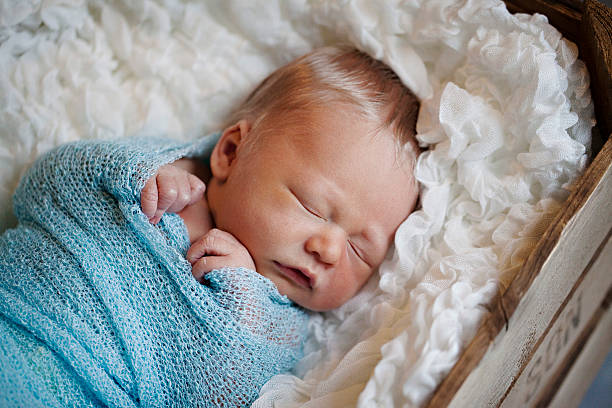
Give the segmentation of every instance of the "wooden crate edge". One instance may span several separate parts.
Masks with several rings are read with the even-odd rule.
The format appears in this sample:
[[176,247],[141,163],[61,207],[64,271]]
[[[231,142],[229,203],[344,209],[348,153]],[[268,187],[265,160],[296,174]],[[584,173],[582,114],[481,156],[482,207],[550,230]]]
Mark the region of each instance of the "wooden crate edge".
[[502,329],[518,305],[522,296],[529,288],[544,263],[557,244],[565,227],[571,219],[586,203],[605,173],[612,163],[612,139],[608,141],[587,170],[575,185],[574,190],[557,215],[505,292],[497,295],[493,298],[488,311],[474,337],[464,350],[461,356],[444,380],[440,384],[426,406],[430,407],[447,406],[473,369],[479,364],[491,344]]
[[581,57],[586,64],[590,75],[592,97],[595,105],[595,111],[598,125],[601,135],[606,136],[612,134],[612,9],[595,0],[586,0],[584,8],[583,21],[581,25],[581,36],[580,49]]

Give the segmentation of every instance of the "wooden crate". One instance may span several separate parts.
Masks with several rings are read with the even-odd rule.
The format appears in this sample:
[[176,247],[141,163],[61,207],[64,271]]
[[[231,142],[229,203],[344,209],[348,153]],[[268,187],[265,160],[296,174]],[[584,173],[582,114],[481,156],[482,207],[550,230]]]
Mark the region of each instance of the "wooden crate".
[[526,262],[505,291],[497,295],[474,338],[467,346],[456,364],[428,402],[428,407],[474,407],[577,406],[612,345],[612,195],[612,140],[608,137],[612,131],[612,10],[596,0],[564,0],[560,1],[538,0],[507,0],[509,11],[546,14],[553,25],[579,46],[580,56],[587,64],[591,78],[591,88],[598,123],[594,131],[593,151],[596,155],[585,173],[577,182],[571,195]]

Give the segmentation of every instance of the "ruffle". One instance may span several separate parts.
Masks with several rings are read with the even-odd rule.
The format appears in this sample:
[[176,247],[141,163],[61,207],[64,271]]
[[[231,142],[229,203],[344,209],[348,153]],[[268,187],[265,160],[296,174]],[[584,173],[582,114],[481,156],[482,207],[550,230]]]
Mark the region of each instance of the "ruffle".
[[[418,123],[418,142],[431,148],[419,158],[415,173],[422,187],[421,206],[398,229],[394,245],[380,271],[354,299],[331,313],[312,316],[306,355],[292,375],[275,377],[262,391],[256,406],[314,407],[325,406],[415,406],[423,403],[450,369],[477,328],[488,300],[512,278],[568,195],[568,188],[588,162],[593,112],[586,66],[577,59],[578,50],[540,15],[511,15],[501,0],[424,0],[372,2],[360,0],[332,1],[266,1],[251,5],[239,0],[198,2],[126,0],[109,3],[99,0],[14,1],[0,0],[0,201],[6,209],[21,172],[37,155],[67,140],[153,133],[188,139],[217,130],[232,107],[272,70],[318,45],[346,41],[388,63],[423,101]],[[5,212],[0,220],[0,229],[14,222]]]

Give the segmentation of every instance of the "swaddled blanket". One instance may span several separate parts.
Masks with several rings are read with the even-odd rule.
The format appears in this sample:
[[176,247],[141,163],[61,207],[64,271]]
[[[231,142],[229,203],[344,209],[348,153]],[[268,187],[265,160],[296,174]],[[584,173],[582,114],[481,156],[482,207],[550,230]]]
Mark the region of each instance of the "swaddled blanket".
[[22,180],[13,201],[19,225],[0,236],[0,406],[102,406],[121,407],[148,406],[248,406],[268,378],[287,370],[299,359],[307,315],[278,293],[272,282],[244,268],[227,268],[209,273],[207,286],[194,281],[185,254],[190,242],[181,217],[167,213],[157,226],[150,224],[140,209],[139,193],[147,179],[153,175],[158,167],[182,157],[206,155],[215,138],[207,138],[184,145],[162,140],[131,139],[118,142],[80,142],[63,146],[39,159]]

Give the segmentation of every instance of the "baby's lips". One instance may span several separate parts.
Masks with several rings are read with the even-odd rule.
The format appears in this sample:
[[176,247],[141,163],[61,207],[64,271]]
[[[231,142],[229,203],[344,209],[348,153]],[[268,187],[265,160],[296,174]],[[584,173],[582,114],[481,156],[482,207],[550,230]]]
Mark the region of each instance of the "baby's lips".
[[314,287],[316,278],[308,269],[283,264],[275,261],[276,266],[280,269],[281,273],[282,273],[296,283],[301,286],[306,286],[311,289]]
[[309,279],[310,285],[311,288],[315,287],[316,281],[316,275],[314,274],[309,270],[305,268],[295,268],[297,269]]

